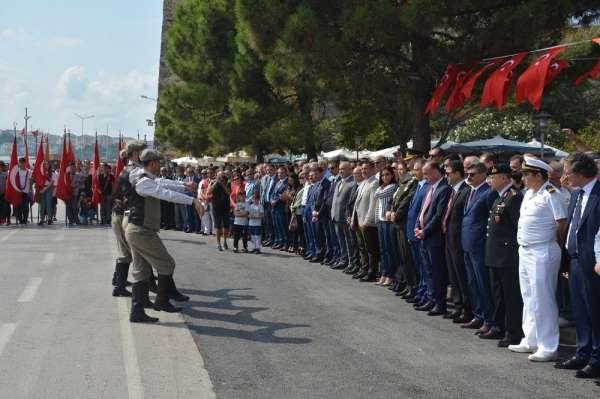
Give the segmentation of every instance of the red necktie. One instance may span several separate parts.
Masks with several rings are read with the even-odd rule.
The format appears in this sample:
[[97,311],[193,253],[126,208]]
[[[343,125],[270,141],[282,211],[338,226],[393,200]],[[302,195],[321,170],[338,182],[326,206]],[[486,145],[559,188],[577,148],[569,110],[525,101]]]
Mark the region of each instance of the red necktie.
[[433,185],[429,191],[422,207],[421,213],[419,217],[419,221],[421,229],[422,228],[424,228],[424,217],[426,212],[428,208],[431,203],[434,189]]

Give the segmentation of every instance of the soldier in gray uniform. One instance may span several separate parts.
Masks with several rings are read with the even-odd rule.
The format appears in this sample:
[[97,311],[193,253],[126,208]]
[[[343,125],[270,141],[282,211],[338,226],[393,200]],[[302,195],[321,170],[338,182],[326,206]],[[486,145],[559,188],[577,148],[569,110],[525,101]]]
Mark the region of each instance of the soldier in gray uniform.
[[[125,238],[123,226],[124,201],[127,190],[127,185],[120,180],[117,180],[117,188],[113,198],[113,205],[111,219],[111,226],[116,239],[117,249],[117,256],[114,275],[113,273],[113,296],[123,296],[127,297],[132,296],[130,292],[126,290],[128,272],[131,261],[131,252]],[[127,158],[127,150],[123,149],[119,155],[122,161],[126,164]],[[119,179],[120,175],[115,178]],[[125,171],[124,169],[121,173]]]
[[148,289],[148,280],[151,275],[153,266],[157,271],[158,278],[157,296],[154,305],[156,311],[178,312],[182,309],[170,304],[169,298],[176,289],[172,275],[175,267],[175,261],[168,253],[158,234],[160,227],[160,200],[186,205],[194,205],[201,216],[203,212],[203,208],[198,199],[184,194],[185,190],[195,192],[197,186],[192,182],[183,182],[171,181],[167,183],[160,184],[155,180],[159,173],[162,156],[157,150],[145,149],[139,157],[143,165],[143,170],[130,174],[130,180],[133,186],[127,211],[128,221],[125,231],[125,236],[132,252],[133,264],[132,274],[134,283],[132,289],[132,304],[130,318],[130,322],[155,322],[159,319],[148,316],[144,311]]

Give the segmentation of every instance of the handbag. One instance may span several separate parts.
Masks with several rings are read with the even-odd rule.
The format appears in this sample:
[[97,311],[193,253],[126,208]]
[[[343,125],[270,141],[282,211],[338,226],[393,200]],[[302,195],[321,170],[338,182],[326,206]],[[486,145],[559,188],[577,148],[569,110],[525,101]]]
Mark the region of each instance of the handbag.
[[298,227],[298,223],[296,215],[292,214],[288,228],[290,232],[294,232],[296,231]]

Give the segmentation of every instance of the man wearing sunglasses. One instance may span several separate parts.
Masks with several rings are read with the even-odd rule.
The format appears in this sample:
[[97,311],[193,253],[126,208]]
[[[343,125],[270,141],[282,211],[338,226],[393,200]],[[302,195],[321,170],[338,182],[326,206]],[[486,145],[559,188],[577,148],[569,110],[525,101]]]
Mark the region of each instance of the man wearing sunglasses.
[[523,331],[525,336],[518,345],[510,345],[508,350],[521,353],[531,353],[529,360],[539,362],[556,360],[559,341],[558,307],[555,295],[561,259],[561,250],[558,243],[563,241],[566,226],[567,212],[564,200],[556,188],[549,183],[548,176],[552,169],[549,165],[541,160],[525,156],[525,163],[522,169],[524,182],[528,189],[521,205],[517,236],[519,247],[519,273],[520,287],[524,305],[523,312]]

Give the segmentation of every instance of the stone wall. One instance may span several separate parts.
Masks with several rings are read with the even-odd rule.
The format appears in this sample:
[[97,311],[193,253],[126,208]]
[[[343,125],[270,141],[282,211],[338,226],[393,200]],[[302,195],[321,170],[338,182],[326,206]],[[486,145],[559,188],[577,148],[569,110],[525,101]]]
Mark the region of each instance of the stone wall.
[[160,68],[159,71],[159,96],[164,83],[173,77],[173,76],[166,62],[166,54],[167,34],[170,26],[174,19],[173,13],[176,5],[186,0],[163,0],[163,20],[161,40]]

